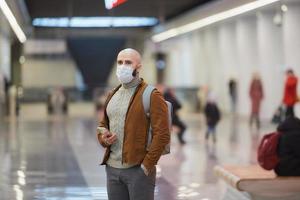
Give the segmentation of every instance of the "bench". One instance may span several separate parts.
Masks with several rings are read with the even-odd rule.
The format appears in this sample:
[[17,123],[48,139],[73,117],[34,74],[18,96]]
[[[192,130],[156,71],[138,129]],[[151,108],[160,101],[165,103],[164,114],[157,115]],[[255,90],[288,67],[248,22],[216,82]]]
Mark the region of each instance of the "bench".
[[227,189],[225,194],[223,198],[225,200],[300,200],[300,177],[279,177],[272,171],[266,171],[256,164],[251,166],[216,166],[214,169],[215,175],[227,183]]

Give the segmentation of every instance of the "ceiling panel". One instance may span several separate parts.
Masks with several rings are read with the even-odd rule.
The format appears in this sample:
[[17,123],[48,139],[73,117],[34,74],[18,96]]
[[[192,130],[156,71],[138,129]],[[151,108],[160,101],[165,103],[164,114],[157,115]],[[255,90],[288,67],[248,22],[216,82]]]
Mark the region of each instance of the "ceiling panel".
[[44,17],[86,16],[138,16],[157,17],[161,19],[169,19],[175,17],[192,8],[196,6],[199,6],[215,0],[142,0],[129,0],[125,3],[111,10],[106,10],[104,4],[104,0],[25,0],[28,10],[30,14],[31,18]]

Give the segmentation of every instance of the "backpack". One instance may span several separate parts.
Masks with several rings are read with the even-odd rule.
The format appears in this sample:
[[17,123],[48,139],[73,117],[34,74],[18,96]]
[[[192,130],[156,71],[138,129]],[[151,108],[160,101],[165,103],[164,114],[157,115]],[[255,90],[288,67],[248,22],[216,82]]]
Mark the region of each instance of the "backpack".
[[279,157],[277,152],[279,140],[281,135],[282,134],[278,132],[274,132],[269,134],[268,134],[263,137],[258,148],[257,157],[259,165],[263,168],[267,170],[271,170],[274,169],[279,162]]
[[[146,114],[148,119],[150,120],[150,108],[151,92],[156,88],[148,84],[143,93],[143,102],[144,110]],[[169,130],[171,130],[172,124],[172,105],[170,102],[166,101],[165,101],[167,105],[168,109],[168,116],[169,126]],[[150,124],[149,130],[148,132],[146,149],[148,150],[152,142],[152,133],[151,122]],[[165,155],[170,153],[170,143],[166,145],[162,155]]]

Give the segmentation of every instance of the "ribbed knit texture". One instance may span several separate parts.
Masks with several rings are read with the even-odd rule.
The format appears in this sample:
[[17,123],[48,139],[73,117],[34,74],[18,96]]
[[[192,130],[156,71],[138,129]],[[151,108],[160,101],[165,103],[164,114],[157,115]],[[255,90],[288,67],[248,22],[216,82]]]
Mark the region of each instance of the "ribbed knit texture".
[[108,165],[115,168],[129,168],[133,166],[126,163],[122,163],[122,155],[124,135],[124,131],[125,121],[126,115],[131,98],[134,93],[137,86],[140,82],[140,78],[136,78],[128,84],[123,84],[117,92],[113,96],[109,102],[107,108],[107,113],[109,120],[110,133],[116,133],[117,137],[117,141],[110,147],[111,151],[110,156],[107,162]]

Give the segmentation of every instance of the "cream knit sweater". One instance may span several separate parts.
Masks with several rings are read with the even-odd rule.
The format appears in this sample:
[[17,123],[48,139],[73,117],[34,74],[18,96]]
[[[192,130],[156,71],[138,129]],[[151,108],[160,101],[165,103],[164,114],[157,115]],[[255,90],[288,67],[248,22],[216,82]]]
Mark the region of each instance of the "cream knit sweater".
[[122,154],[124,134],[124,130],[126,114],[128,109],[129,103],[134,93],[136,88],[140,82],[140,78],[136,78],[128,84],[123,84],[117,92],[113,96],[109,102],[106,109],[109,121],[110,132],[116,133],[117,137],[117,141],[113,144],[112,144],[110,149],[111,151],[110,156],[107,162],[108,165],[115,168],[129,168],[133,166],[122,162]]

